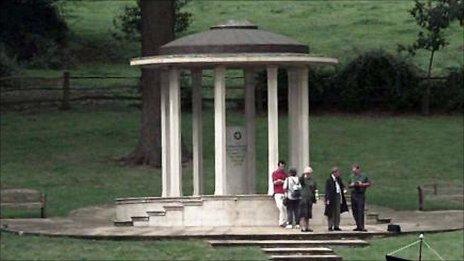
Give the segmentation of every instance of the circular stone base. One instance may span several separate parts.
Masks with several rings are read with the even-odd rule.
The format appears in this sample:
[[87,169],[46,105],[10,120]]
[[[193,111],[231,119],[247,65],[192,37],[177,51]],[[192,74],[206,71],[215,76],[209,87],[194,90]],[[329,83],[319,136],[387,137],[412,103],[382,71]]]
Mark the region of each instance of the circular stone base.
[[[278,210],[272,197],[267,195],[235,195],[233,196],[195,196],[171,198],[155,197],[127,198],[122,198],[116,199],[116,214],[115,225],[136,226],[178,227],[278,227]],[[321,201],[313,206],[313,215],[312,224],[322,225],[326,223],[323,213],[324,207]],[[342,219],[350,218],[346,215],[342,215]]]

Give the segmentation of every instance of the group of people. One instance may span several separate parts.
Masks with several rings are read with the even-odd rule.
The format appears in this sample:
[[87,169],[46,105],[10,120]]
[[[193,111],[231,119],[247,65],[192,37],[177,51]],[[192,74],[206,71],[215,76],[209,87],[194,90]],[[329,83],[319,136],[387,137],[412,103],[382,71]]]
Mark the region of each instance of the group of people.
[[[310,232],[314,231],[309,227],[309,221],[312,217],[312,206],[319,198],[318,193],[317,184],[313,176],[313,169],[309,166],[305,167],[303,172],[300,176],[294,168],[289,169],[288,174],[285,170],[285,161],[279,161],[277,170],[273,172],[272,177],[274,188],[274,197],[279,213],[279,226],[287,228],[300,228],[302,232]],[[341,170],[337,167],[333,167],[329,176],[326,181],[324,201],[325,205],[324,215],[327,216],[329,231],[341,231],[340,224],[340,214],[349,210],[345,198],[345,187],[341,177]],[[353,231],[366,231],[364,224],[365,190],[371,185],[371,181],[361,171],[359,164],[353,164],[349,183],[348,187],[351,191],[351,201],[352,213],[356,223],[356,227]]]

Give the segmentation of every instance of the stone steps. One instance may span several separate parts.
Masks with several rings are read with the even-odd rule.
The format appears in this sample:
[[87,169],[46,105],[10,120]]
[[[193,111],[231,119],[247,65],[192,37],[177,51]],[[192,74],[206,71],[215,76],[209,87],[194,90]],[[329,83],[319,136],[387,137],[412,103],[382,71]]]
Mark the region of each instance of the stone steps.
[[321,261],[341,261],[342,257],[335,254],[327,255],[300,255],[296,254],[294,255],[271,255],[270,258],[272,260],[302,260]]
[[264,248],[275,247],[304,247],[327,246],[331,246],[335,245],[340,246],[365,246],[369,244],[366,241],[358,239],[335,239],[333,240],[210,240],[208,241],[213,247],[218,246],[256,246]]
[[380,217],[380,216],[378,213],[374,212],[371,212],[367,213],[365,217],[366,217],[366,223],[369,224],[387,224],[391,222],[391,218],[384,217]]
[[262,248],[261,250],[267,254],[274,255],[287,255],[296,253],[303,254],[328,254],[333,253],[333,250],[329,248],[325,247],[292,247],[294,248],[286,247],[277,247],[273,248]]
[[213,240],[207,241],[214,247],[253,246],[260,247],[263,252],[269,256],[271,260],[325,260],[323,261],[332,260],[342,260],[342,257],[335,254],[332,249],[327,247],[332,245],[343,246],[365,246],[369,244],[366,241],[358,239],[333,239],[331,240]]

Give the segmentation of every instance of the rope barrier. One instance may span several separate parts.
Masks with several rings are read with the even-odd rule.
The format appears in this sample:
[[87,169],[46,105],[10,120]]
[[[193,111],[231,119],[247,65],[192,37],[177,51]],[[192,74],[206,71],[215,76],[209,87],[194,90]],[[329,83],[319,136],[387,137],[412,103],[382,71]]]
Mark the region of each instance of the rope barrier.
[[403,250],[413,246],[422,241],[432,253],[436,255],[440,260],[444,260],[438,253],[435,249],[434,249],[424,240],[423,239],[423,235],[422,233],[419,237],[420,239],[416,241],[398,249],[387,254],[388,255],[393,255]]
[[418,240],[408,245],[394,251],[390,253],[387,254],[390,255],[396,254],[396,253],[401,251],[414,245],[420,242],[420,240]]
[[434,250],[425,240],[423,241],[424,243],[428,248],[429,249],[441,260],[444,260],[438,253],[436,250]]

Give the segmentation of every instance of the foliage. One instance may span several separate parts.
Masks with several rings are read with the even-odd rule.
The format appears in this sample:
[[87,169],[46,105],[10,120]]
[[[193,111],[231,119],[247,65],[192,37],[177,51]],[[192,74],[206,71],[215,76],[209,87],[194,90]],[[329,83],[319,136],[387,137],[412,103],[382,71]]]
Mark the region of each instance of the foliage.
[[403,110],[410,110],[416,108],[418,103],[417,95],[418,93],[418,78],[416,68],[408,62],[400,58],[389,54],[381,50],[376,51],[371,51],[361,55],[343,67],[334,78],[332,85],[332,89],[333,95],[339,95],[336,99],[340,101],[339,108],[355,111],[371,109],[384,109],[396,111]]
[[[418,69],[410,62],[398,56],[392,55],[382,50],[374,50],[362,54],[346,64],[340,66],[337,70],[329,69],[311,68],[309,78],[310,85],[309,92],[310,106],[314,109],[320,109],[357,111],[376,110],[399,111],[412,111],[418,108],[420,94]],[[280,108],[287,108],[287,90],[288,86],[286,70],[279,70],[278,83],[279,104]],[[261,72],[257,78],[260,85],[266,85],[266,72]]]
[[[120,14],[113,18],[113,23],[115,27],[122,32],[122,36],[118,33],[113,33],[113,36],[117,39],[124,38],[130,40],[140,40],[141,27],[142,25],[141,19],[141,15],[140,0],[138,0],[136,6],[125,6]],[[181,8],[186,5],[189,0],[175,0],[175,17],[174,33],[180,33],[185,31],[190,23],[192,14],[187,12],[182,12]]]
[[54,53],[47,55],[60,57],[58,50],[64,47],[66,43],[68,28],[64,19],[60,14],[54,0],[26,0],[24,1],[2,1],[0,5],[0,40],[9,55],[17,57],[18,61],[29,61],[50,51],[49,46],[57,46]]
[[[446,76],[445,80],[437,81],[433,81],[431,88],[431,108],[432,108],[438,111],[447,112],[463,112],[464,108],[464,67],[459,68],[453,68],[449,70],[449,74]],[[424,81],[423,84],[427,84]]]
[[464,0],[441,0],[437,1],[427,0],[426,2],[415,0],[415,6],[410,11],[411,17],[412,15],[419,27],[423,28],[419,32],[415,41],[412,45],[408,46],[399,45],[399,51],[406,50],[415,56],[416,50],[424,49],[433,52],[437,51],[442,48],[443,48],[449,44],[446,40],[443,30],[449,27],[450,23],[456,20],[462,21],[464,18]]
[[[432,73],[432,69],[435,53],[449,44],[445,37],[443,30],[449,27],[450,23],[456,20],[460,20],[462,26],[464,15],[464,0],[440,0],[436,1],[428,0],[425,3],[419,0],[415,0],[415,5],[410,11],[410,13],[414,18],[418,26],[422,28],[418,33],[417,38],[413,44],[407,47],[399,44],[398,49],[400,52],[406,50],[411,54],[415,55],[417,50],[425,49],[429,51],[430,55],[427,72],[427,76],[430,80]],[[422,103],[422,113],[428,115],[430,107],[431,83],[429,81],[424,88]]]
[[10,57],[6,51],[4,46],[1,42],[0,45],[0,77],[5,77],[13,75],[18,71],[18,65],[15,58],[14,57]]

